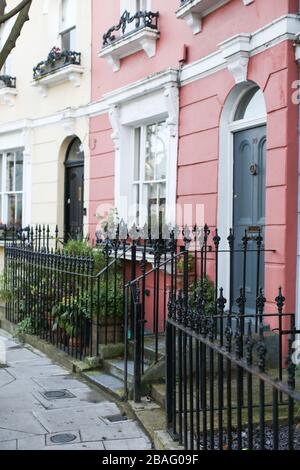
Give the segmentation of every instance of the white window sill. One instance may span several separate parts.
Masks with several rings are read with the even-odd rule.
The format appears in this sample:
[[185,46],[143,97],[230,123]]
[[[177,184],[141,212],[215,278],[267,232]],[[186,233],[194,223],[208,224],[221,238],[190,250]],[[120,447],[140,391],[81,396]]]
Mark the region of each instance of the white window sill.
[[9,87],[5,87],[0,89],[0,102],[5,105],[10,106],[14,106],[15,102],[15,99],[17,94],[17,90],[14,88]]
[[[229,2],[231,0],[191,0],[184,2],[176,12],[177,18],[185,20],[192,30],[194,34],[198,34],[202,29],[202,18],[203,18],[217,9]],[[247,6],[253,3],[255,0],[242,0],[244,5]]]
[[202,26],[202,19],[209,14],[230,1],[231,0],[191,0],[184,3],[176,12],[177,18],[185,20],[190,27],[191,27],[194,34],[201,32]]
[[158,30],[149,27],[145,27],[114,41],[113,43],[106,46],[99,52],[98,57],[107,59],[114,72],[120,71],[120,63],[121,59],[131,55],[143,49],[149,58],[154,57],[156,53],[156,42],[160,35]]
[[79,87],[81,84],[81,77],[85,69],[80,65],[70,64],[70,65],[63,67],[60,69],[43,77],[33,80],[32,86],[37,87],[42,96],[46,97],[47,95],[48,89],[60,84],[67,82],[71,82],[75,87]]
[[[164,254],[161,256],[160,263],[158,264],[162,265],[160,268],[161,271],[164,271],[164,267],[163,263],[168,260],[170,261],[170,262],[166,264],[166,271],[169,275],[171,271],[171,257],[170,253],[167,253],[166,260]],[[154,262],[155,264],[155,261],[154,254],[149,253],[151,252],[146,252],[146,263],[150,264],[151,265],[151,269],[155,267]],[[143,249],[139,250],[137,247],[136,256],[136,262],[138,263],[142,261],[143,257]],[[131,250],[125,253],[125,260],[130,261],[132,260]],[[120,249],[118,251],[118,256],[120,260],[124,260],[124,256],[123,251],[124,250]],[[149,268],[146,268],[146,272],[149,271]],[[111,256],[114,257],[114,255]]]

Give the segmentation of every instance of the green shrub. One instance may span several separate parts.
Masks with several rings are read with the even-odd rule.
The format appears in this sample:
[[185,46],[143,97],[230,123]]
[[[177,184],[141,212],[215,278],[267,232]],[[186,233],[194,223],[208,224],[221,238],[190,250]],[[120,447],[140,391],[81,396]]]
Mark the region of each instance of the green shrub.
[[197,299],[200,298],[204,301],[204,311],[206,315],[213,315],[215,312],[215,288],[214,283],[205,277],[201,280],[197,282],[196,286],[194,287],[192,291],[190,300],[190,304],[192,308],[197,308]]
[[25,335],[27,334],[31,335],[35,334],[35,330],[32,317],[27,316],[29,317],[25,317],[22,321],[18,323],[15,330],[14,337],[18,338],[23,341],[24,341]]

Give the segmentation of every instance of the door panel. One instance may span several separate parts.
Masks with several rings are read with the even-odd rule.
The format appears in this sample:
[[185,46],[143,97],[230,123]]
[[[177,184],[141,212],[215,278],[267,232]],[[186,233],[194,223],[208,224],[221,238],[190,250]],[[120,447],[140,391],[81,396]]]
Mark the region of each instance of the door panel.
[[75,237],[83,234],[83,225],[84,203],[84,166],[72,166],[66,168],[66,230],[67,236]]
[[[265,219],[265,205],[266,163],[266,126],[256,128],[236,133],[234,139],[234,197],[233,204],[235,247],[234,262],[233,282],[234,294],[234,302],[239,297],[240,289],[243,285],[244,258],[243,251],[243,244],[242,240],[245,234],[246,229],[250,235],[252,229],[253,237],[257,236],[259,227],[264,235]],[[246,264],[245,292],[246,302],[246,313],[251,314],[255,313],[256,308],[257,286],[257,257],[256,253],[247,253]],[[259,286],[264,287],[264,258],[262,253],[260,262],[259,279]],[[256,241],[252,240],[248,242],[249,250],[256,250]]]

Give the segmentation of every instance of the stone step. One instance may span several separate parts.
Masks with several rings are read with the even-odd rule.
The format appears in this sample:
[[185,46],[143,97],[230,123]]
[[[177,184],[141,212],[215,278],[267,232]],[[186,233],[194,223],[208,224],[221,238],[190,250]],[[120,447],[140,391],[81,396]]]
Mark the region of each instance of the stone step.
[[[124,376],[125,364],[123,357],[119,359],[105,360],[103,362],[103,368],[106,373],[122,381],[124,380]],[[128,382],[131,383],[133,379],[134,373],[134,361],[130,359],[129,359],[127,364],[128,378]],[[150,366],[150,365],[146,363],[145,366],[145,372]]]
[[164,409],[165,407],[165,384],[152,384],[151,389],[151,398],[157,403]]
[[92,371],[85,372],[81,375],[89,382],[105,391],[112,395],[119,400],[123,400],[124,396],[124,382],[121,380],[106,373],[101,370],[94,370]]
[[[145,360],[148,360],[152,362],[156,360],[156,353],[155,355],[156,349],[155,338],[146,336],[145,339],[144,346],[144,350]],[[165,337],[163,336],[158,338],[158,360],[159,360],[165,356]]]

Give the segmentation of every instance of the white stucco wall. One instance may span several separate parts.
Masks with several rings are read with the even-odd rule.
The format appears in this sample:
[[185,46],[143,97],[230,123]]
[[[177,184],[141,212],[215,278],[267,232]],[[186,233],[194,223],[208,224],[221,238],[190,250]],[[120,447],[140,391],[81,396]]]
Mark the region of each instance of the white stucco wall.
[[[0,151],[24,147],[24,170],[25,202],[23,224],[48,223],[54,226],[57,222],[62,228],[63,220],[64,194],[64,170],[63,163],[67,146],[72,136],[77,135],[83,143],[87,163],[89,158],[89,124],[87,116],[81,117],[80,109],[90,103],[91,89],[91,0],[72,0],[76,6],[77,29],[76,38],[76,51],[82,53],[82,65],[84,69],[79,87],[75,87],[71,81],[56,85],[48,89],[46,97],[42,96],[36,87],[32,86],[33,78],[33,67],[46,58],[53,46],[60,47],[60,18],[61,0],[39,0],[33,2],[30,12],[30,21],[26,23],[17,44],[10,57],[10,74],[17,78],[17,94],[12,107],[0,101]],[[88,200],[88,164],[85,169],[85,199]],[[17,0],[9,1],[9,6],[16,4]]]

